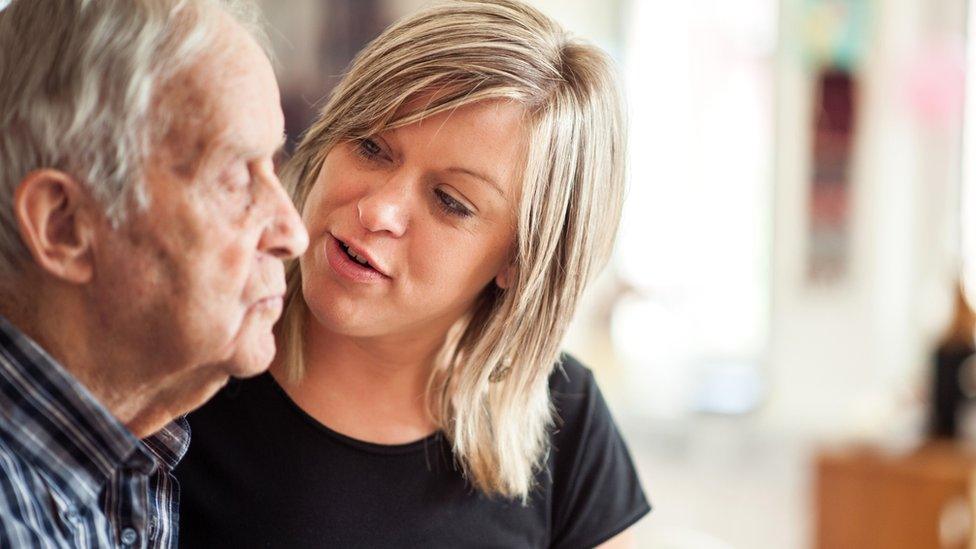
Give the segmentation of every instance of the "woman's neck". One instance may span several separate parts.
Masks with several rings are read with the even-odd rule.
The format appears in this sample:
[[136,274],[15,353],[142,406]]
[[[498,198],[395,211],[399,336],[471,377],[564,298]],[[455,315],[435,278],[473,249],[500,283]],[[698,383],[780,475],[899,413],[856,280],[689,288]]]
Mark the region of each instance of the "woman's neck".
[[297,383],[289,383],[280,363],[272,365],[272,373],[293,400],[310,415],[331,429],[356,439],[381,444],[403,444],[424,438],[436,430],[436,425],[428,413],[425,395],[433,363],[443,341],[444,335],[356,338],[328,331],[313,321],[306,328],[305,376]]

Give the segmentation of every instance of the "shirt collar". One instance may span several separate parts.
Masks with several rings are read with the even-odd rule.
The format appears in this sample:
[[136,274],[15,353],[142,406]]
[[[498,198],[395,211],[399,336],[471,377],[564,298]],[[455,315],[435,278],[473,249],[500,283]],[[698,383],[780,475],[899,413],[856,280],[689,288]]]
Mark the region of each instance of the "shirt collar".
[[143,440],[145,447],[155,456],[157,460],[171,470],[175,468],[187,451],[190,443],[190,427],[184,416],[175,420],[153,435]]
[[118,468],[126,466],[136,470],[154,467],[153,460],[143,444],[123,425],[76,379],[36,343],[0,315],[0,430],[0,434],[53,483],[79,504],[91,503]]

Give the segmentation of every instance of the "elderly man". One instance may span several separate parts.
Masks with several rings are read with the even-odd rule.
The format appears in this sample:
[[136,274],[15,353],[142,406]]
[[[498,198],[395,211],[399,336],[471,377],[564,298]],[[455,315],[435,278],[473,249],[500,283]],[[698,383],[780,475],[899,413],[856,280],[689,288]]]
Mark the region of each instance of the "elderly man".
[[271,327],[280,314],[284,286],[282,260],[302,253],[308,236],[274,172],[273,157],[282,142],[283,122],[272,68],[257,40],[254,10],[240,2],[208,0],[11,0],[0,16],[0,547],[173,546],[176,542],[177,491],[170,473],[190,442],[180,416],[207,400],[230,376],[245,377],[264,371],[275,353]]

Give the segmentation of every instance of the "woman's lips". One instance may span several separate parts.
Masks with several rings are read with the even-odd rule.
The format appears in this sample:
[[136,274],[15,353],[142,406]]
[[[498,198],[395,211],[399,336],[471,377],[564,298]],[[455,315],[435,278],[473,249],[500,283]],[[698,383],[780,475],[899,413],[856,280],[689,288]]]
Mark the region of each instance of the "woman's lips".
[[326,245],[326,256],[329,264],[335,273],[341,277],[354,282],[367,283],[377,283],[388,279],[388,277],[374,269],[363,265],[355,261],[346,254],[338,240],[330,235],[327,240]]

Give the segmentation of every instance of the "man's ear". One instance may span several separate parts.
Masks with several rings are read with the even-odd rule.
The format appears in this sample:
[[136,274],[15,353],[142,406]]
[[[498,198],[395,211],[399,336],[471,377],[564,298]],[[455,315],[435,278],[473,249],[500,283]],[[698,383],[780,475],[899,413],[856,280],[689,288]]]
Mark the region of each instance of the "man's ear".
[[87,192],[77,180],[63,172],[51,169],[43,169],[29,172],[21,182],[14,194],[14,211],[22,239],[40,269],[67,282],[81,284],[90,281],[93,275],[92,248],[96,218],[93,209],[94,204]]

